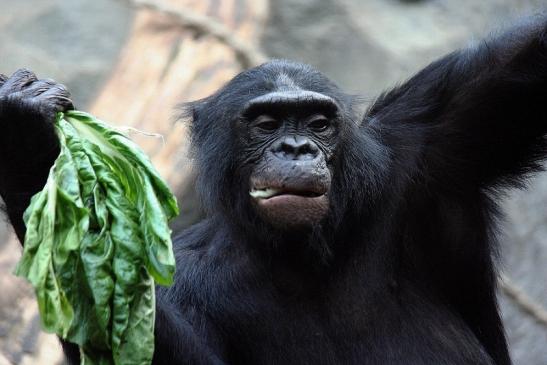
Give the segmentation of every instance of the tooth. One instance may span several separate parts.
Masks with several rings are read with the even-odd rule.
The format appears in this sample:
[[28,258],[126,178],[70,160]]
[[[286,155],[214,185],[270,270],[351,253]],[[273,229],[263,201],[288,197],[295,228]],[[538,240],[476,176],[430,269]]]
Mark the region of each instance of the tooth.
[[267,189],[255,190],[250,191],[250,195],[254,198],[269,198],[275,195],[279,192],[279,190],[270,188],[265,188]]

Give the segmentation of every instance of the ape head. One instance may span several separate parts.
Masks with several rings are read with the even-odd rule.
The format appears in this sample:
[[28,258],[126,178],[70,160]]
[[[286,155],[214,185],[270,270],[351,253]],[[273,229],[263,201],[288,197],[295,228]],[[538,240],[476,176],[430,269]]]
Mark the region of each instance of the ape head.
[[185,106],[193,120],[192,129],[193,143],[198,169],[198,187],[209,214],[220,214],[237,225],[259,227],[280,232],[308,232],[327,224],[332,226],[334,217],[341,218],[350,205],[359,205],[369,187],[375,186],[380,175],[381,149],[376,141],[361,129],[354,113],[354,97],[344,93],[321,73],[306,65],[285,61],[272,61],[238,75],[216,93],[209,97]]
[[[250,195],[253,207],[264,220],[281,229],[305,228],[321,221],[326,215],[329,207],[328,194],[331,187],[332,168],[330,163],[337,143],[337,119],[338,108],[332,98],[315,92],[295,89],[280,91],[283,86],[281,79],[277,90],[251,99],[245,107],[239,125],[243,142],[247,149],[250,159],[256,161],[250,169],[249,184]],[[310,103],[311,107],[305,104]]]

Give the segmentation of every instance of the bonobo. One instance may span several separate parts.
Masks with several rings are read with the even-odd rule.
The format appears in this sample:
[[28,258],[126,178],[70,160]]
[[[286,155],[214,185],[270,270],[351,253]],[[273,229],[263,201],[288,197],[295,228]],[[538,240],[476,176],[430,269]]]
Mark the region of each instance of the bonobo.
[[[547,22],[545,15],[471,47],[450,54],[431,64],[403,84],[381,95],[361,119],[355,111],[356,99],[345,93],[312,67],[279,59],[240,73],[214,95],[185,105],[185,113],[192,118],[192,142],[199,172],[197,185],[208,214],[206,219],[174,238],[178,270],[173,287],[157,289],[155,364],[511,364],[496,301],[494,253],[499,196],[504,188],[519,186],[533,172],[539,170],[547,151]],[[0,82],[0,189],[9,217],[21,241],[26,231],[21,218],[31,196],[40,189],[59,150],[51,124],[53,112],[72,107],[66,89],[51,80],[39,80],[29,71],[21,70]],[[64,347],[70,362],[78,363],[78,350],[65,342]]]

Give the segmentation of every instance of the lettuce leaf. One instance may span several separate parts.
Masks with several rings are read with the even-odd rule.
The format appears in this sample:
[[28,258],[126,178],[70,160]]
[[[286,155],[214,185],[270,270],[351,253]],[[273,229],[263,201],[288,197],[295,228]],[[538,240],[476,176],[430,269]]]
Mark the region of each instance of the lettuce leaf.
[[154,349],[155,295],[154,282],[169,286],[173,281],[175,263],[168,220],[179,214],[176,199],[144,153],[135,143],[87,113],[75,111],[57,114],[55,124],[60,143],[60,154],[51,169],[44,189],[33,197],[24,215],[24,220],[27,227],[23,255],[14,273],[27,279],[35,289],[43,327],[46,331],[54,333],[80,346],[82,364],[146,365],[151,363]]

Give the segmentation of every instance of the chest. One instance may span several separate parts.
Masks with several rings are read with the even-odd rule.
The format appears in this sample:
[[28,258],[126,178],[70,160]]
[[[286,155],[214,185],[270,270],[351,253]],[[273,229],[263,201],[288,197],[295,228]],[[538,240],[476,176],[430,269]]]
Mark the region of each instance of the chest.
[[232,298],[233,302],[217,321],[222,328],[232,362],[240,364],[470,364],[492,364],[475,337],[462,321],[444,308],[425,302],[418,303],[410,298],[402,297],[395,301],[387,300],[374,303],[369,294],[356,288],[349,293],[331,290],[302,294],[281,293],[273,287],[267,287],[251,296]]

